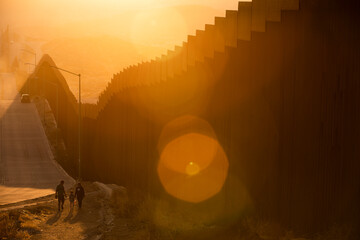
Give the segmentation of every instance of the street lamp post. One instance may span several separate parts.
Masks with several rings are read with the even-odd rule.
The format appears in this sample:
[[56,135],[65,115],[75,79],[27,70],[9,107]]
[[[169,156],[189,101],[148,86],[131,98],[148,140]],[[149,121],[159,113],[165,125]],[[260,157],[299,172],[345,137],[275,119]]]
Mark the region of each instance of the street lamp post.
[[78,132],[78,143],[79,141],[78,148],[78,161],[79,167],[78,172],[79,170],[78,176],[80,180],[81,174],[81,137],[81,74],[78,74],[61,68],[54,66],[50,65],[50,67],[63,71],[68,73],[79,77],[79,107]]

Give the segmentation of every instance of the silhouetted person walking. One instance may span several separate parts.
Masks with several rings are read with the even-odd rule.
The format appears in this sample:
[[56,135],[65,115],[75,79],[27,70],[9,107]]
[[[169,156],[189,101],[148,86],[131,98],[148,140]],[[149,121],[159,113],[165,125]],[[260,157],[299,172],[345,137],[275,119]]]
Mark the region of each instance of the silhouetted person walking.
[[60,206],[62,211],[63,209],[63,207],[65,199],[66,194],[65,191],[64,187],[64,183],[63,179],[57,187],[56,186],[56,191],[55,196],[58,200],[58,209],[60,212]]
[[81,183],[78,183],[78,184],[75,190],[75,196],[77,197],[79,209],[80,208],[82,207],[82,201],[85,196],[84,188],[82,187]]

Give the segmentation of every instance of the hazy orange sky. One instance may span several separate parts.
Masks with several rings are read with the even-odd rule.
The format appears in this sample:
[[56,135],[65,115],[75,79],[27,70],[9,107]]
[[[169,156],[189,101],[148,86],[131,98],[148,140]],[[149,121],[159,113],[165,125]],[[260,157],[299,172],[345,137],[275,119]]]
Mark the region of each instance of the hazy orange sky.
[[15,27],[22,26],[47,25],[71,22],[74,21],[91,19],[102,18],[118,14],[127,10],[143,8],[154,8],[175,5],[203,5],[223,10],[228,9],[236,9],[238,0],[0,0],[0,27],[3,28],[8,24],[9,24]]
[[[26,46],[37,54],[39,60],[42,54],[49,54],[59,66],[74,72],[81,72],[84,82],[84,99],[96,100],[99,93],[105,86],[113,74],[118,72],[125,67],[143,61],[153,59],[187,40],[187,35],[194,35],[197,29],[204,29],[205,24],[214,24],[214,16],[225,16],[225,10],[237,9],[238,0],[0,0],[0,30],[4,30],[8,24],[11,31],[19,36],[16,41],[18,45],[12,44],[12,52],[15,53],[16,48],[22,48]],[[71,90],[76,93],[78,87],[77,78],[68,78],[67,80]],[[33,56],[22,52],[20,57],[21,61],[33,61]]]

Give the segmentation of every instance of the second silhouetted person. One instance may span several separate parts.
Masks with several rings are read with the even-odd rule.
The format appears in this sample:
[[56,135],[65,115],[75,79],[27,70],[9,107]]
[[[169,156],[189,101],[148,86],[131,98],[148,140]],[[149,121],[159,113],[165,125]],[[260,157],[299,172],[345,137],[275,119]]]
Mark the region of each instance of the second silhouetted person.
[[82,201],[85,196],[85,192],[83,187],[82,187],[81,183],[78,183],[76,188],[75,191],[75,195],[78,201],[78,205],[80,209],[82,206]]

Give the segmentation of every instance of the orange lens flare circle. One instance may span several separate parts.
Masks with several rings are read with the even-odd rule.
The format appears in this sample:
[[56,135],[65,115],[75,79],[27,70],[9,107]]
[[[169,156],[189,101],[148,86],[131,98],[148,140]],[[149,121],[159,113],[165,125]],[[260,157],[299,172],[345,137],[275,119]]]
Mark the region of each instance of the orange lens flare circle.
[[159,178],[163,186],[167,193],[179,199],[189,202],[198,203],[206,200],[212,197],[221,191],[227,177],[229,164],[225,152],[216,139],[207,135],[195,131],[183,134],[175,138],[163,147],[161,152],[157,170]]

